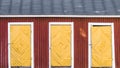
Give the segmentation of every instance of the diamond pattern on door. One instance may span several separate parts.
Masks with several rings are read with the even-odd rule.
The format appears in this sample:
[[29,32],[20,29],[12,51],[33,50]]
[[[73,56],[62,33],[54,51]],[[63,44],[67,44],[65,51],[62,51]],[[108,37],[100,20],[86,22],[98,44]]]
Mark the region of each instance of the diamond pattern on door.
[[10,60],[11,66],[31,66],[31,38],[30,27],[31,29],[30,25],[11,25],[10,28],[10,44],[11,42],[10,49]]
[[91,31],[92,37],[92,67],[112,67],[112,30],[111,26],[92,26],[92,33]]
[[52,25],[51,28],[51,66],[71,66],[71,26],[69,25]]

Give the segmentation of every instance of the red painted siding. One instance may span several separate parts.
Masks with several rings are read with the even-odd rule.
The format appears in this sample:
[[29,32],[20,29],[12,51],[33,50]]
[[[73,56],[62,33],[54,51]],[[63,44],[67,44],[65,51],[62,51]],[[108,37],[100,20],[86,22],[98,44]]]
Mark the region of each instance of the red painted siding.
[[37,18],[33,17],[35,18],[0,18],[0,68],[8,68],[8,22],[34,22],[34,57],[35,61],[34,59],[35,68],[48,68],[49,66],[49,52],[48,48],[49,44],[48,34],[49,30],[48,28],[49,22],[74,22],[74,49],[75,47],[74,56],[74,68],[87,68],[88,66],[88,22],[114,22],[114,27],[115,27],[114,31],[115,35],[115,56],[116,68],[120,68],[120,41],[119,43],[120,39],[120,32],[119,28],[120,24],[119,21],[120,23],[120,18]]

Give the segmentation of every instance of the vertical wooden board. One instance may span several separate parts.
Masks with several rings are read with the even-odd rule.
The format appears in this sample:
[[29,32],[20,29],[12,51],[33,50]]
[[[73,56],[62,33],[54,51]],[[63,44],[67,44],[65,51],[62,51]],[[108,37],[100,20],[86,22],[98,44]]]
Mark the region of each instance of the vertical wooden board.
[[75,17],[74,22],[74,68],[87,68],[88,66],[87,67],[88,63],[87,65],[88,59],[87,61],[88,57],[88,50],[87,52],[88,46],[87,33],[87,29],[88,31],[87,26],[88,26],[86,22],[82,19],[78,19],[80,18],[76,19]]

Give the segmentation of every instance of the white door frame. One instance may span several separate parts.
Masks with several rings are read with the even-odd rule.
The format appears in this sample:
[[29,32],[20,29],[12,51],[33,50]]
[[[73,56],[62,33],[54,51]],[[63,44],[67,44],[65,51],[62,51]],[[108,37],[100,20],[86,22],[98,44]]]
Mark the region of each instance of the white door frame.
[[71,58],[72,60],[71,65],[72,63],[71,68],[74,68],[74,22],[49,22],[49,68],[51,68],[51,49],[50,45],[51,47],[51,42],[50,37],[51,39],[50,35],[51,37],[50,31],[51,33],[51,27],[50,29],[51,25],[71,25],[71,33],[72,31],[71,38]]
[[114,23],[104,22],[106,23],[96,22],[89,22],[88,27],[88,34],[89,32],[88,37],[88,55],[89,53],[88,58],[88,68],[91,68],[92,62],[92,53],[91,55],[92,50],[91,52],[92,48],[91,45],[92,47],[91,38],[91,26],[96,25],[110,25],[112,28],[112,68],[115,68],[115,50],[114,46],[115,48],[114,43]]
[[34,68],[34,27],[33,22],[8,22],[8,68],[12,68],[11,67],[10,63],[11,65],[10,60],[10,26],[13,25],[30,25],[31,27],[31,68]]

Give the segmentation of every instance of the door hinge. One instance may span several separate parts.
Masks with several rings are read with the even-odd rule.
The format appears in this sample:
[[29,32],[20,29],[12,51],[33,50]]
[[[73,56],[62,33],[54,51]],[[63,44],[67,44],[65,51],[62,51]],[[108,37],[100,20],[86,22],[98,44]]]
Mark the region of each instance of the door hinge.
[[92,44],[89,44],[89,46],[92,46]]
[[11,43],[8,43],[9,46]]
[[8,43],[8,45],[15,44],[13,43]]

